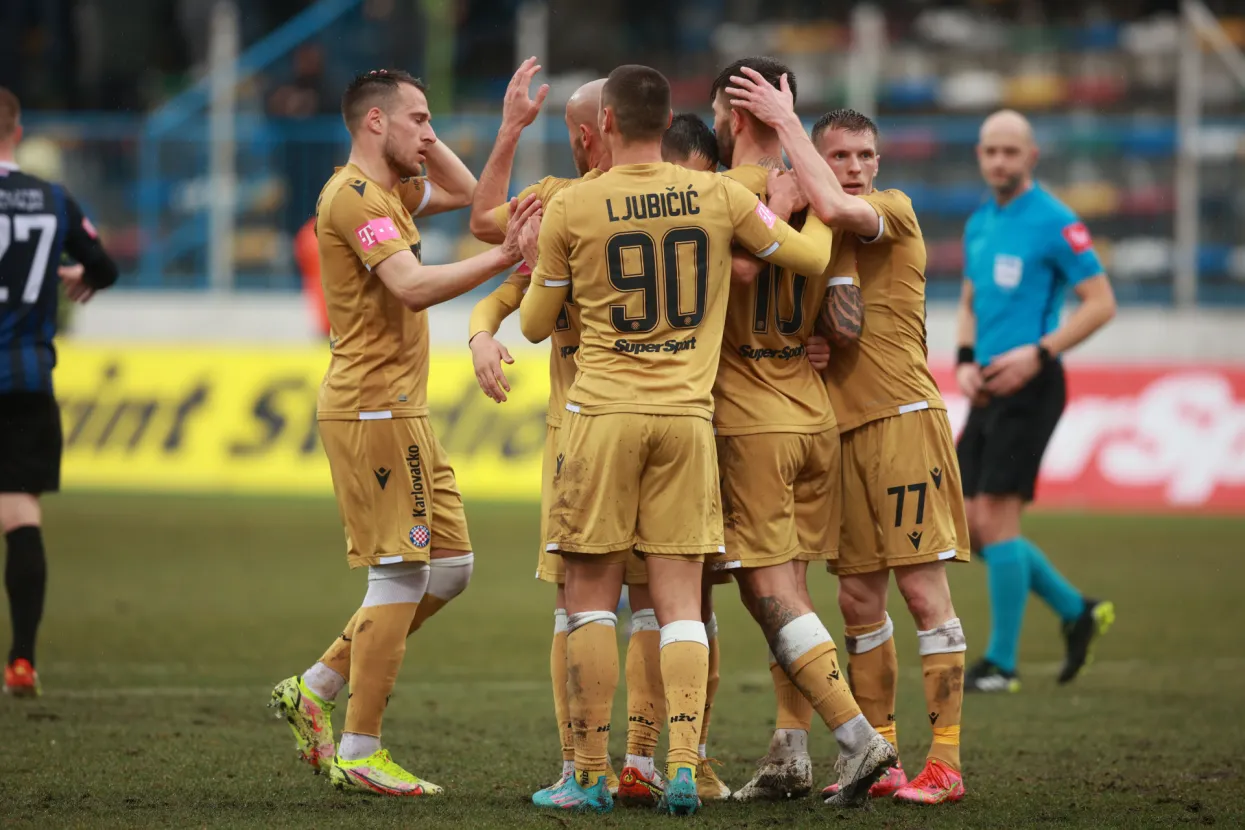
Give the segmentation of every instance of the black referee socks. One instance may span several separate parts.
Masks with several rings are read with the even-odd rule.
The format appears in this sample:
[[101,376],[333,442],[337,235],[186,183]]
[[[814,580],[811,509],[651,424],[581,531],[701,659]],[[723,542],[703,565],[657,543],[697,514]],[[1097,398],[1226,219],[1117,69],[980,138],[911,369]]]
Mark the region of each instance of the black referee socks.
[[5,583],[8,595],[13,634],[12,648],[9,653],[8,662],[23,658],[34,664],[36,634],[43,610],[46,590],[47,568],[41,530],[39,526],[19,526],[6,534],[7,550],[5,570]]

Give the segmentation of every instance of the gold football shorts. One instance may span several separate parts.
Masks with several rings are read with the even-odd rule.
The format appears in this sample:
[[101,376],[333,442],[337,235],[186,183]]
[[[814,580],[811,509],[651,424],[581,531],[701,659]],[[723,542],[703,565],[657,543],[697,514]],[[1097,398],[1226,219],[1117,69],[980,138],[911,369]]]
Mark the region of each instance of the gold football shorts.
[[[549,510],[553,502],[554,482],[559,451],[560,428],[552,425],[548,425],[542,468],[541,507],[537,579],[559,585],[565,583],[565,564],[563,558],[555,552],[547,550]],[[633,553],[627,557],[625,583],[629,585],[647,584],[648,579],[646,563]]]
[[717,437],[722,496],[726,553],[715,562],[716,569],[728,569],[737,561],[742,568],[756,568],[785,563],[792,560],[819,561],[833,557],[837,553],[841,507],[840,488],[840,441],[837,427],[815,434],[771,432]]
[[471,547],[462,500],[448,458],[425,417],[370,420],[320,420],[318,429],[329,462],[334,490],[346,533],[348,562],[351,568],[409,561],[428,561],[433,549],[471,551]]
[[563,421],[560,451],[555,461],[554,490],[547,532],[547,549],[567,553],[608,554],[634,550],[646,555],[702,560],[723,550],[721,512],[712,423],[696,416],[617,413],[596,415],[568,412]]
[[946,411],[939,409],[925,409],[868,422],[842,435],[843,517],[838,556],[829,563],[830,570],[843,576],[941,560],[968,561],[969,537],[955,445]]

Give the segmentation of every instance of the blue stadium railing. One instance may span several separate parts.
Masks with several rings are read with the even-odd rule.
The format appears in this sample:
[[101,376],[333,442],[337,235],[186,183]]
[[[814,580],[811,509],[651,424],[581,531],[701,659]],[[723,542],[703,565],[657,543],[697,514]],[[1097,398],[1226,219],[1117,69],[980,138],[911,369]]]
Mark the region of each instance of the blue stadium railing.
[[[149,289],[206,287],[208,126],[203,116],[168,118],[157,132],[140,116],[29,113],[27,117],[27,156],[65,183],[81,199],[118,254],[126,286]],[[290,250],[290,238],[313,212],[320,185],[348,152],[347,136],[337,116],[288,121],[242,112],[236,122],[238,188],[236,286],[240,289],[295,290],[299,283]],[[1106,249],[1126,241],[1153,242],[1161,252],[1169,249],[1173,226],[1170,195],[1174,173],[1175,126],[1170,120],[1125,117],[1039,118],[1034,124],[1043,147],[1042,178],[1060,185],[1074,181],[1104,191],[1105,205],[1086,213],[1086,222]],[[979,118],[964,116],[883,119],[882,185],[902,189],[912,197],[930,246],[931,297],[948,297],[958,290],[958,238],[965,219],[984,196],[973,153]],[[1245,203],[1236,196],[1241,184],[1231,159],[1207,162],[1203,168],[1200,298],[1205,303],[1245,303],[1245,242],[1238,230],[1245,225]],[[465,114],[434,119],[438,132],[476,171],[482,168],[498,126],[498,116]],[[470,249],[465,211],[422,221],[430,259],[450,259]],[[1116,274],[1123,301],[1170,303],[1171,273],[1158,265],[1134,279],[1126,272]],[[547,172],[573,176],[561,119],[546,118],[544,135],[524,138],[544,147]],[[1245,120],[1206,125],[1245,134]],[[1150,192],[1152,198],[1134,198],[1139,190]]]

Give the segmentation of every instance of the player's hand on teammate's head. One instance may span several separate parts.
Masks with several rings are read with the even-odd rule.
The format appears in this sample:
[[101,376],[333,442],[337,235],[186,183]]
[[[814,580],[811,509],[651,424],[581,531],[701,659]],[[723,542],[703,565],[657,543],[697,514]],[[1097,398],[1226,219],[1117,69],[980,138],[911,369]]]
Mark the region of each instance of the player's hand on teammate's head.
[[513,364],[514,360],[504,345],[487,331],[478,333],[471,339],[469,346],[472,353],[473,366],[479,386],[486,396],[498,403],[506,402],[507,398],[506,392],[511,390],[501,364]]
[[84,282],[85,267],[81,264],[59,265],[58,275],[65,287],[66,296],[70,301],[82,304],[88,302],[94,295],[94,290]]
[[537,91],[535,99],[530,96],[530,85],[535,75],[542,67],[536,63],[537,58],[533,56],[523,61],[509,83],[503,101],[503,122],[522,128],[531,124],[539,114],[550,89],[548,84],[541,85]]
[[1014,348],[994,358],[982,371],[985,389],[990,395],[1005,396],[1013,394],[1022,388],[1037,375],[1041,368],[1041,360],[1036,345],[1022,345]]
[[813,368],[818,372],[823,371],[828,365],[832,347],[827,339],[819,335],[814,334],[809,337],[805,345],[806,355]]
[[777,89],[769,84],[759,72],[748,67],[742,67],[740,76],[731,76],[730,80],[733,86],[726,87],[725,91],[731,97],[730,102],[732,106],[739,107],[748,111],[765,124],[775,127],[785,119],[794,116],[794,101],[785,72],[780,78],[780,85]]
[[520,201],[516,198],[512,198],[510,204],[510,212],[511,218],[508,224],[506,235],[501,247],[503,252],[510,264],[515,264],[524,259],[524,255],[521,245],[521,238],[528,223],[535,222],[534,230],[538,235],[541,210],[541,201],[533,194]]
[[768,207],[771,211],[785,221],[789,221],[792,214],[807,207],[808,200],[800,185],[798,175],[793,171],[784,171],[772,170],[768,173],[767,182]]

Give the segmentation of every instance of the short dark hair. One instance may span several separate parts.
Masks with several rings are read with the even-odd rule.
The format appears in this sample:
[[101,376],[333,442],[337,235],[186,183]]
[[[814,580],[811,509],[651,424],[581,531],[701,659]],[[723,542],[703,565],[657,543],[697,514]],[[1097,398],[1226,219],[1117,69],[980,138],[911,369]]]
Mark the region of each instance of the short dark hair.
[[664,160],[669,161],[673,158],[686,159],[698,154],[711,161],[715,169],[719,163],[717,142],[712,128],[694,113],[677,113],[662,138],[662,155]]
[[20,120],[21,109],[19,100],[15,94],[5,87],[0,86],[0,140],[5,140],[12,136],[16,130]]
[[870,118],[855,110],[844,108],[839,108],[831,111],[822,116],[815,124],[812,131],[812,139],[815,144],[827,130],[838,129],[853,133],[870,133],[876,141],[879,135],[878,127]]
[[374,106],[384,106],[401,85],[405,84],[413,86],[423,92],[427,89],[426,84],[421,80],[402,70],[381,69],[362,74],[354,78],[347,87],[342,97],[341,107],[343,118],[348,129],[353,131],[363,116]]
[[763,56],[755,56],[737,60],[721,71],[713,83],[710,95],[711,102],[715,99],[720,91],[731,85],[731,76],[742,76],[741,69],[746,66],[761,74],[766,81],[776,88],[780,87],[780,79],[783,74],[787,74],[788,84],[794,102],[797,96],[797,85],[795,73],[784,63],[774,58]]
[[657,70],[641,65],[624,65],[616,68],[610,73],[602,90],[601,107],[610,107],[613,111],[617,130],[624,140],[629,141],[660,139],[670,124],[671,92],[668,80]]

